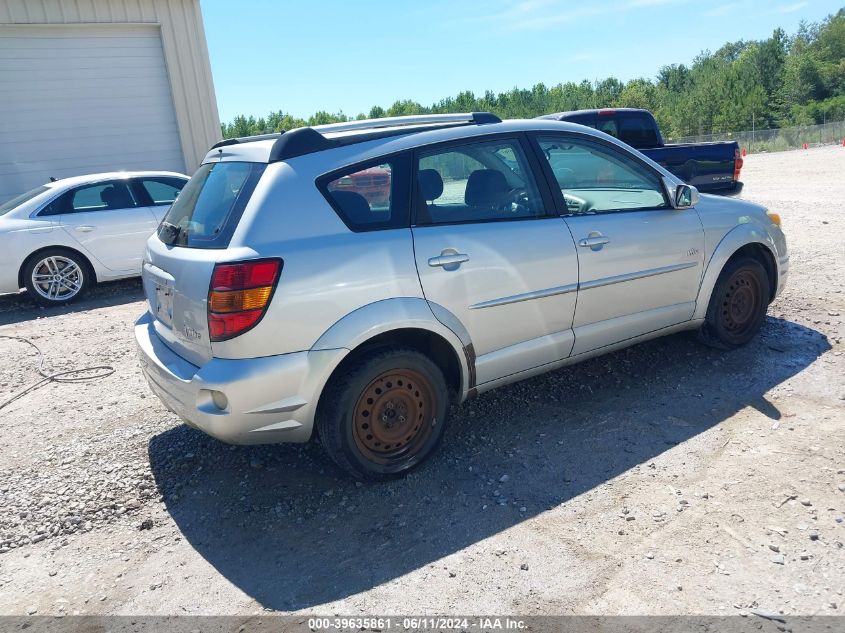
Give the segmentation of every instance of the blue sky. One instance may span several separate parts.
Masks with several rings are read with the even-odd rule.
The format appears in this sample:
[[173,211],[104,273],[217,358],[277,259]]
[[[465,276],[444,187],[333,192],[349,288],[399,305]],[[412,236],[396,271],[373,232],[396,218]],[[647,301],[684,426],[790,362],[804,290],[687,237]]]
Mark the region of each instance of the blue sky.
[[354,115],[376,105],[387,107],[396,100],[409,98],[426,105],[463,90],[500,92],[514,87],[529,88],[540,81],[548,85],[584,79],[654,77],[661,65],[690,62],[702,49],[714,50],[727,41],[766,38],[779,25],[792,34],[801,20],[817,21],[845,5],[845,0],[424,0],[417,1],[387,0],[240,0],[201,0],[221,121],[229,121],[238,114],[261,116],[279,109],[297,116],[307,116],[318,110]]

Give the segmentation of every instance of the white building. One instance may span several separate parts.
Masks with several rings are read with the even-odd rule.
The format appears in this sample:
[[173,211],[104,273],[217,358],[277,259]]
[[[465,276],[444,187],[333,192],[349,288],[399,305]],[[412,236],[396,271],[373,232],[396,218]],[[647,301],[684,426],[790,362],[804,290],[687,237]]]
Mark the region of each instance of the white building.
[[199,0],[0,0],[0,202],[54,178],[116,170],[158,169],[192,173],[210,146],[221,138],[219,120]]

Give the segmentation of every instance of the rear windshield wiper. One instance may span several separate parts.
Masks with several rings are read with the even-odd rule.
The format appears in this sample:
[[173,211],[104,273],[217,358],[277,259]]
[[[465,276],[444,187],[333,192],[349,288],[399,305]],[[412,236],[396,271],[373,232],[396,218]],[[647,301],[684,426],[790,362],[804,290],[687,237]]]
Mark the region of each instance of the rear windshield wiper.
[[[161,229],[159,232],[159,236],[163,242],[169,245],[175,245],[179,239],[182,232],[182,228],[169,222],[163,221],[161,224]],[[167,234],[166,236],[162,234],[165,230]]]

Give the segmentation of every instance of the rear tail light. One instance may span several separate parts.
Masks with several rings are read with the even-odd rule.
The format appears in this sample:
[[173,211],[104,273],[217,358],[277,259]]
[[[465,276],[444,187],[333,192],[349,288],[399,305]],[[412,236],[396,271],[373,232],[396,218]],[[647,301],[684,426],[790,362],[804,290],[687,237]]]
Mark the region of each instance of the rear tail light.
[[208,325],[211,342],[225,341],[241,334],[255,326],[265,314],[280,274],[283,262],[279,259],[266,259],[235,263],[217,264],[213,272],[208,298]]
[[733,181],[739,181],[741,170],[744,164],[744,162],[739,149],[735,150],[734,173]]

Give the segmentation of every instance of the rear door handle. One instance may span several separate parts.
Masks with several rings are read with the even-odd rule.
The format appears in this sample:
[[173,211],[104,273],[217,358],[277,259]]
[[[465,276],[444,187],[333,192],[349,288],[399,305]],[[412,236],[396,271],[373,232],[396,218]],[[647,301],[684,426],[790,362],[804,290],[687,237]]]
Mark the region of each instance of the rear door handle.
[[92,225],[81,225],[75,227],[75,230],[81,232],[89,232],[94,231],[96,227]]
[[609,238],[605,236],[591,236],[586,238],[582,238],[579,242],[579,247],[600,247],[610,242]]
[[440,256],[429,258],[428,265],[432,267],[440,267],[457,266],[470,260],[469,256],[461,253],[456,253],[454,254],[440,255]]

